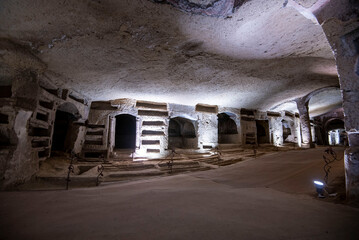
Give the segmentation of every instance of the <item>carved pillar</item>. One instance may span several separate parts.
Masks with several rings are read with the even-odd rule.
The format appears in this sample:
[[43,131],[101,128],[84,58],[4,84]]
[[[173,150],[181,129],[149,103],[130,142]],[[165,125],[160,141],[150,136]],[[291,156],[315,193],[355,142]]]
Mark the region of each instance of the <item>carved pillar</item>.
[[141,119],[138,117],[136,117],[136,144],[135,153],[139,154],[137,153],[139,153],[140,145],[141,129]]
[[108,158],[112,156],[113,152],[113,150],[115,142],[115,124],[116,120],[114,116],[109,116],[109,122],[108,139]]
[[297,106],[299,113],[301,130],[302,134],[302,147],[305,148],[313,148],[314,146],[313,142],[312,141],[311,127],[308,108],[308,103],[309,103],[306,98],[300,98],[296,100]]
[[359,75],[358,71],[359,51],[359,26],[358,17],[353,15],[352,16],[357,18],[353,21],[349,21],[348,19],[341,19],[341,16],[351,16],[349,10],[359,7],[354,5],[354,1],[346,1],[341,3],[340,1],[341,7],[337,9],[338,16],[326,16],[326,21],[323,20],[322,26],[335,55],[343,101],[343,105],[345,121],[345,128],[348,135],[349,144],[349,148],[346,149],[344,158],[346,181],[346,187],[347,199],[350,200],[359,201],[359,111],[358,107],[359,103]]

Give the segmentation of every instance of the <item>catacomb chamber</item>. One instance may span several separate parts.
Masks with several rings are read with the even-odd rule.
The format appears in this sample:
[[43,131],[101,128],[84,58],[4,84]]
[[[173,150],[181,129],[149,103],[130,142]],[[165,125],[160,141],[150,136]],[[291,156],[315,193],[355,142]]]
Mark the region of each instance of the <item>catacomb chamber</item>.
[[229,113],[222,113],[218,114],[218,142],[219,144],[238,143],[238,134],[237,125],[235,121],[234,122],[235,116],[236,115]]
[[171,118],[169,122],[168,133],[168,147],[169,149],[180,148],[197,148],[198,146],[198,141],[194,121],[186,118],[180,117],[174,117],[176,118]]
[[121,114],[116,116],[115,138],[115,149],[135,149],[136,147],[136,117],[133,116],[128,114]]

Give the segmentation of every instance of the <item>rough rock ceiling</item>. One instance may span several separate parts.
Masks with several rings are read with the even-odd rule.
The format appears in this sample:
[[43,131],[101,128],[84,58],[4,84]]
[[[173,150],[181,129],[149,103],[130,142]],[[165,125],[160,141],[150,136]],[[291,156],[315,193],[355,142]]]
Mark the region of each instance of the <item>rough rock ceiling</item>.
[[[119,98],[130,98],[193,105],[200,103],[215,104],[231,107],[238,107],[266,109],[297,97],[305,95],[317,88],[338,85],[338,81],[334,57],[320,26],[315,24],[291,7],[285,7],[284,0],[252,0],[246,2],[226,17],[216,17],[193,14],[180,10],[169,4],[161,4],[146,0],[80,0],[36,0],[32,1],[20,0],[1,0],[0,5],[0,38],[4,38],[25,46],[47,65],[46,76],[58,85],[75,89],[94,100],[107,100]],[[196,2],[214,2],[209,0]]]
[[[310,117],[314,117],[328,112],[334,109],[337,109],[342,107],[342,97],[339,88],[329,88],[327,89],[319,92],[315,94],[311,97],[308,105]],[[270,109],[270,110],[275,111],[280,111],[285,110],[293,112],[298,112],[297,105],[294,101],[289,101],[278,105]]]

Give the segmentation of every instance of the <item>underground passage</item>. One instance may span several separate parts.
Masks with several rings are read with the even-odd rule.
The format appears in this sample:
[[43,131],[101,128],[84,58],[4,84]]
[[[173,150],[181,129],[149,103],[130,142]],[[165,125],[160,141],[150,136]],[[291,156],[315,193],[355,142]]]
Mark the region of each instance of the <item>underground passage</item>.
[[[355,239],[357,215],[356,206],[359,201],[359,2],[352,0],[144,0],[119,1],[113,0],[19,1],[1,0],[0,5],[0,212],[0,239],[255,239]],[[322,193],[318,193],[314,181],[323,183]],[[65,214],[77,212],[67,220]],[[51,227],[41,229],[47,221]],[[97,229],[89,235],[87,229]]]
[[56,113],[55,121],[54,126],[54,130],[52,138],[52,146],[51,150],[53,154],[55,151],[60,152],[66,152],[71,151],[72,148],[71,143],[73,144],[73,136],[74,128],[73,123],[76,119],[75,116],[70,113],[58,110]]

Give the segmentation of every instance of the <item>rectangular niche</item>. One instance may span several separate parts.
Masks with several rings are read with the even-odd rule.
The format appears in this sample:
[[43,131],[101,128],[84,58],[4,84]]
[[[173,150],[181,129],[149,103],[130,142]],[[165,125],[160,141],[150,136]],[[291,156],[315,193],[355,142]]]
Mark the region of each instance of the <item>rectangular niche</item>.
[[143,101],[137,101],[136,103],[136,107],[139,108],[147,108],[152,109],[167,110],[167,104],[165,103],[159,103]]
[[280,113],[276,112],[267,112],[267,116],[270,117],[279,117],[282,115]]
[[163,126],[166,124],[162,121],[143,121],[142,125],[145,126]]
[[7,115],[0,113],[0,124],[8,124],[9,122],[8,115]]
[[44,100],[39,100],[39,104],[40,106],[50,110],[54,109],[53,108],[53,104],[54,106],[53,102],[43,101]]
[[254,116],[254,110],[242,108],[240,111],[240,114],[243,115]]
[[0,98],[11,98],[12,94],[12,86],[0,86]]
[[138,115],[143,116],[153,116],[166,117],[168,116],[168,112],[166,111],[161,111],[145,110],[138,110]]
[[195,111],[202,112],[210,113],[214,113],[217,114],[218,112],[218,106],[214,105],[198,104],[197,104],[195,108]]
[[164,136],[165,134],[164,132],[160,131],[144,130],[142,131],[142,135],[155,136]]
[[160,140],[142,140],[142,145],[160,145]]

